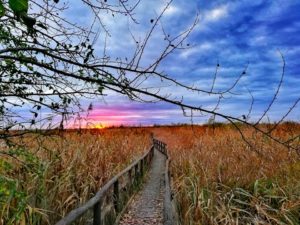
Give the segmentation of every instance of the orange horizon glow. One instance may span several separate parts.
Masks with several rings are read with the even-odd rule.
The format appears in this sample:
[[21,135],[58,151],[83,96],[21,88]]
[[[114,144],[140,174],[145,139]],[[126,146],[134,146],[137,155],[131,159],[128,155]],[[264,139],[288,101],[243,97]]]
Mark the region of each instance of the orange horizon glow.
[[96,124],[90,128],[95,129],[104,129],[108,127],[109,126],[107,126],[103,124]]

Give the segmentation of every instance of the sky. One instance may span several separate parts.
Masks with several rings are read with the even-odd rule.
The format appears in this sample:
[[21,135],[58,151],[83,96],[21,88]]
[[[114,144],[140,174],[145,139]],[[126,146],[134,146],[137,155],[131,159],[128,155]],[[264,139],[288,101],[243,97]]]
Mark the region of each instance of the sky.
[[[276,90],[282,74],[283,63],[280,52],[284,55],[286,63],[284,80],[278,96],[264,120],[277,121],[286,113],[296,99],[300,98],[300,2],[296,0],[243,0],[237,1],[213,0],[174,0],[165,13],[162,19],[165,32],[173,36],[181,32],[192,24],[198,13],[199,21],[186,42],[191,48],[176,51],[166,59],[162,63],[158,69],[181,82],[188,85],[194,85],[206,90],[210,90],[217,64],[219,64],[218,72],[214,90],[227,90],[247,66],[247,72],[240,81],[238,86],[231,91],[235,94],[222,99],[218,108],[218,112],[237,117],[248,114],[252,100],[251,93],[254,99],[249,120],[255,122],[266,109]],[[140,103],[131,101],[126,97],[107,91],[107,96],[99,99],[82,99],[82,105],[93,104],[93,110],[84,116],[97,127],[116,125],[141,125],[191,123],[206,123],[211,115],[193,115],[196,117],[185,116],[180,108],[164,102],[150,103]],[[134,45],[128,27],[136,37],[142,39],[151,27],[150,20],[156,17],[163,9],[167,2],[163,0],[142,0],[140,4],[136,9],[134,16],[139,23],[135,24],[124,17],[107,14],[100,15],[110,34],[107,38],[107,54],[113,57],[130,57],[134,49]],[[170,94],[171,98],[176,99],[183,98],[185,103],[210,109],[215,107],[216,97],[190,92],[181,88],[172,86],[154,79],[145,84],[160,87],[162,94]],[[141,63],[146,66],[155,59],[165,44],[161,30],[157,30],[149,42]],[[93,21],[91,15],[87,8],[69,1],[71,8],[65,12],[65,17],[80,24],[89,24]],[[94,47],[99,54],[102,54],[105,37],[100,35]],[[289,116],[288,120],[300,120],[300,108],[298,105]]]

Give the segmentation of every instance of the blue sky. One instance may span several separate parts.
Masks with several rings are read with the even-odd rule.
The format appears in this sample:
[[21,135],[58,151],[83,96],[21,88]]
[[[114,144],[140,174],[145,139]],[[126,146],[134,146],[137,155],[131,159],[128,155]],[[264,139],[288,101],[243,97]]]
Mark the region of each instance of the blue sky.
[[[239,94],[228,96],[222,100],[218,110],[219,112],[238,117],[248,113],[251,102],[250,90],[255,100],[250,118],[253,122],[263,113],[276,90],[282,72],[282,62],[279,51],[284,55],[286,62],[285,78],[277,99],[267,116],[272,121],[279,120],[286,112],[296,99],[300,97],[300,2],[295,0],[276,0],[270,1],[250,0],[233,1],[217,0],[213,1],[205,0],[174,0],[162,19],[162,23],[167,33],[174,36],[192,24],[197,14],[199,14],[199,21],[186,43],[190,44],[193,48],[177,51],[160,65],[159,70],[183,83],[197,86],[206,90],[210,90],[217,62],[220,66],[215,85],[215,90],[226,90],[239,75],[249,63],[247,72],[233,92]],[[95,123],[112,124],[141,124],[145,125],[154,124],[187,123],[192,120],[188,117],[184,117],[181,109],[166,103],[145,104],[130,101],[125,97],[107,91],[108,97],[90,100],[82,99],[83,105],[88,105],[91,101],[95,108],[90,114],[90,120]],[[107,53],[114,57],[130,57],[134,49],[134,44],[128,31],[128,26],[135,36],[142,39],[151,26],[150,20],[156,17],[164,7],[167,1],[157,0],[146,1],[142,0],[135,12],[135,18],[139,21],[139,25],[132,23],[125,17],[106,14],[100,15],[111,36],[107,40]],[[184,98],[184,102],[209,109],[214,107],[217,98],[186,91],[186,90],[166,84],[154,79],[149,82],[161,87],[161,93],[170,93],[172,98],[177,99]],[[154,59],[165,44],[161,30],[157,30],[150,40],[143,59],[143,65],[147,65]],[[80,5],[73,5],[71,0],[70,9],[64,13],[67,18],[80,24],[87,25],[91,23],[91,15],[87,8]],[[104,36],[100,35],[95,47],[100,56],[103,52]],[[290,115],[288,119],[300,120],[300,110],[299,105]],[[208,120],[209,116],[194,117],[194,122],[204,122]]]

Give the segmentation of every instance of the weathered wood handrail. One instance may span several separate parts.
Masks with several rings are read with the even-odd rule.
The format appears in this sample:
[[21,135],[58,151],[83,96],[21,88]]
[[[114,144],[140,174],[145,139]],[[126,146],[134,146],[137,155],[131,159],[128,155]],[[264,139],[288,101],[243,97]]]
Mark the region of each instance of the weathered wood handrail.
[[168,158],[168,154],[166,146],[167,146],[165,143],[156,139],[153,139],[153,143],[154,147],[158,150]]
[[[118,174],[110,180],[89,200],[83,205],[73,210],[65,217],[59,221],[54,225],[69,225],[73,223],[80,218],[91,209],[93,208],[93,225],[109,225],[114,223],[118,215],[130,197],[128,196],[133,194],[133,188],[134,184],[140,183],[142,179],[139,179],[143,176],[145,168],[149,167],[153,157],[154,153],[154,146],[152,146],[149,151]],[[122,180],[124,181],[126,175],[128,175],[127,181],[123,185]],[[112,200],[112,206],[108,210],[105,206],[111,204]]]

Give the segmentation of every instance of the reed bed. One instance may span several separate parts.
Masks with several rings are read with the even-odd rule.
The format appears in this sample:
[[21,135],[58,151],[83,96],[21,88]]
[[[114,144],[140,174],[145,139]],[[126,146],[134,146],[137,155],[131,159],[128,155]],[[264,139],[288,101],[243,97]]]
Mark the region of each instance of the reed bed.
[[87,201],[107,181],[123,169],[135,159],[142,155],[150,146],[150,141],[149,134],[143,129],[133,129],[92,130],[79,133],[72,131],[67,131],[59,134],[45,135],[31,134],[19,137],[14,141],[19,144],[16,146],[4,147],[3,142],[0,157],[0,225],[8,225],[12,224],[17,225],[53,224],[72,209]]
[[[168,149],[172,159],[171,168],[180,221],[183,225],[218,224],[289,224],[293,225],[300,224],[300,159],[296,152],[289,151],[281,145],[266,138],[249,128],[241,128],[251,147],[242,140],[238,131],[229,125],[223,125],[216,127],[211,126],[197,127],[184,127],[155,129],[156,135],[162,138],[168,145]],[[300,132],[300,126],[296,124],[281,125],[273,134],[281,138],[288,138]],[[294,146],[299,146],[300,139],[295,139]]]
[[[180,126],[145,128],[120,128],[84,131],[80,133],[73,131],[43,135],[31,134],[16,138],[17,146],[8,146],[1,142],[0,165],[0,225],[23,225],[52,224],[72,210],[88,200],[103,184],[150,148],[150,132],[154,133],[155,137],[167,143],[169,152],[171,156],[171,171],[175,196],[177,204],[181,225],[252,224],[300,224],[300,163],[299,156],[293,151],[289,151],[281,145],[266,138],[249,128],[240,126],[251,147],[242,139],[239,133],[233,126],[220,124],[216,126]],[[289,123],[281,125],[272,134],[283,139],[299,134],[300,124]],[[296,138],[293,142],[293,146],[299,146],[300,140]],[[270,125],[262,125],[263,129]]]

